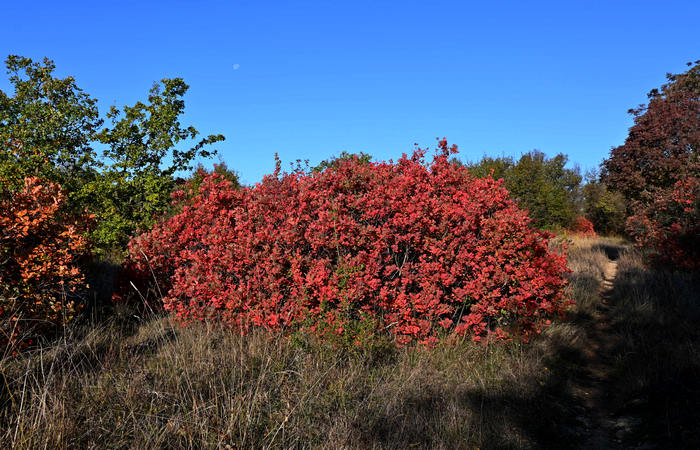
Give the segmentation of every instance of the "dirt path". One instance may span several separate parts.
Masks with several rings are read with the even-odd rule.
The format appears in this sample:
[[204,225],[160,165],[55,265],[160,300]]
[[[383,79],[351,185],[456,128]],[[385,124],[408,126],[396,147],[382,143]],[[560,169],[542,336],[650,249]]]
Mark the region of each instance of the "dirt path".
[[613,350],[615,337],[611,330],[611,323],[609,312],[615,278],[617,273],[617,261],[609,260],[604,269],[604,277],[600,292],[600,304],[588,327],[586,351],[584,355],[583,369],[579,378],[575,381],[574,388],[575,393],[585,407],[585,413],[579,420],[585,429],[586,438],[580,448],[593,449],[608,449],[622,448],[621,442],[625,432],[625,424],[609,410],[609,396],[610,376],[614,354]]

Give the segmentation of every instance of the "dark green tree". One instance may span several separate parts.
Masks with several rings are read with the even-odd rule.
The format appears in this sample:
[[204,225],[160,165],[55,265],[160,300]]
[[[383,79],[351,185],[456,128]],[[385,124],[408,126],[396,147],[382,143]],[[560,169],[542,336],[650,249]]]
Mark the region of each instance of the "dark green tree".
[[510,170],[506,179],[506,185],[512,197],[518,200],[523,207],[529,210],[530,216],[538,227],[551,229],[568,227],[577,215],[577,205],[579,198],[579,188],[582,177],[577,169],[572,170],[564,168],[568,160],[567,155],[559,154],[549,160],[541,151],[534,150],[522,156],[516,165]]

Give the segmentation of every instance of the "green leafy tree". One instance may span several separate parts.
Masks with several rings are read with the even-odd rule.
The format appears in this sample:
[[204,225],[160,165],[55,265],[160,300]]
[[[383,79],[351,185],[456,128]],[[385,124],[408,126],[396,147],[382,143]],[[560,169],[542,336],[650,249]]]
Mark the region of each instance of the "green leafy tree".
[[[179,121],[185,106],[183,97],[189,88],[181,78],[166,79],[152,88],[147,101],[119,109],[113,106],[106,115],[112,124],[105,127],[97,108],[97,101],[79,88],[73,77],[59,78],[54,75],[55,65],[49,58],[40,63],[24,57],[11,55],[6,60],[7,72],[15,93],[0,93],[0,190],[16,190],[23,185],[25,177],[37,177],[61,185],[68,198],[64,208],[79,214],[87,208],[96,216],[96,225],[90,236],[98,251],[123,250],[128,238],[138,230],[150,228],[156,218],[167,213],[170,208],[170,196],[176,185],[175,174],[192,170],[193,161],[213,155],[210,145],[225,138],[220,135],[211,135],[198,141],[199,132],[192,126],[183,127]],[[97,143],[105,150],[101,155],[94,149]],[[179,147],[191,142],[195,144],[183,150]]]
[[199,133],[193,126],[183,127],[179,121],[186,105],[182,99],[189,87],[181,78],[162,79],[162,86],[156,83],[150,91],[147,103],[137,102],[133,107],[125,106],[122,111],[113,106],[107,115],[113,125],[100,131],[97,136],[99,142],[107,146],[103,156],[108,163],[102,167],[102,176],[92,184],[97,215],[97,225],[92,237],[101,249],[123,249],[129,238],[138,231],[150,228],[158,217],[170,209],[170,195],[176,187],[175,173],[192,170],[192,162],[199,157],[210,157],[216,152],[208,150],[209,145],[224,140],[223,135],[208,135],[186,151],[175,148],[182,142],[196,139]]
[[567,155],[559,154],[549,160],[544,153],[535,150],[522,156],[518,162],[508,173],[506,184],[513,197],[519,200],[520,204],[527,209],[538,227],[545,228],[565,228],[569,226],[577,215],[577,206],[579,199],[579,189],[582,178],[577,168],[573,170],[564,168],[568,160]]
[[59,78],[54,76],[55,64],[50,60],[44,59],[43,63],[34,62],[28,58],[11,55],[6,60],[7,72],[15,93],[9,94],[0,90],[0,177],[5,187],[16,188],[22,185],[25,177],[38,177],[61,185],[68,194],[67,207],[81,211],[87,204],[85,185],[96,178],[98,164],[96,152],[91,145],[96,132],[102,124],[95,100],[78,87],[73,77]]
[[503,178],[511,197],[519,201],[520,206],[527,209],[536,226],[549,229],[569,227],[581,209],[581,176],[578,168],[570,169],[565,168],[569,158],[563,154],[559,154],[552,158],[547,158],[543,152],[533,150],[520,158],[516,164],[510,157],[493,158],[485,156],[477,163],[467,164],[470,174],[475,177],[483,177],[491,175],[496,179]]
[[598,171],[592,170],[586,174],[586,182],[583,187],[584,216],[592,222],[596,231],[600,234],[607,235],[620,234],[624,232],[626,209],[626,203],[624,197],[618,192],[614,192],[608,189],[605,183],[600,181]]
[[510,157],[501,157],[495,158],[485,156],[477,163],[470,163],[466,164],[470,174],[474,177],[483,178],[489,175],[496,179],[506,178],[508,173],[513,167],[515,165],[514,160]]

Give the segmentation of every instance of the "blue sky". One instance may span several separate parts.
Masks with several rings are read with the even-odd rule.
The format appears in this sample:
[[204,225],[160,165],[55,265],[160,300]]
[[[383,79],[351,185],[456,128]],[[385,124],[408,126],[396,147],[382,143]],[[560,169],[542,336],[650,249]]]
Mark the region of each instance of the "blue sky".
[[[0,33],[0,55],[17,54],[37,59],[47,56],[56,62],[58,75],[73,75],[84,90],[99,99],[101,110],[144,99],[153,82],[165,77],[183,77],[191,87],[186,97],[187,113],[183,123],[195,125],[203,134],[223,133],[228,139],[218,146],[222,159],[239,172],[245,183],[255,183],[274,168],[273,154],[277,151],[284,162],[308,158],[312,165],[342,151],[371,153],[377,160],[395,158],[413,149],[413,142],[432,147],[439,136],[459,145],[462,159],[479,159],[483,154],[517,156],[536,148],[550,155],[562,152],[584,169],[596,167],[614,145],[622,144],[631,122],[626,110],[646,101],[646,93],[664,82],[666,72],[683,72],[687,61],[700,59],[700,1],[555,1],[551,2],[381,1],[342,2],[205,2],[156,1],[126,2],[32,2],[30,7],[14,1],[1,7],[4,18]],[[9,89],[5,76],[0,77],[0,89]]]

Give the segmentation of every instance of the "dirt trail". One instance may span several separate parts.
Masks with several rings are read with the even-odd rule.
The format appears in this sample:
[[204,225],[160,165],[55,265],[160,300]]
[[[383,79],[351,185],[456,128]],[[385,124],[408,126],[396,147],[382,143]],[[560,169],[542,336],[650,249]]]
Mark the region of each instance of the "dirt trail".
[[617,272],[617,264],[618,264],[616,260],[608,260],[604,270],[604,280],[602,286],[601,294],[604,301],[614,286],[614,280],[616,276]]
[[575,381],[574,388],[576,396],[580,399],[586,410],[585,415],[578,420],[583,424],[587,438],[582,444],[581,448],[596,449],[622,448],[621,439],[625,433],[624,427],[619,418],[615,417],[609,408],[609,394],[610,376],[614,354],[613,350],[615,337],[611,330],[609,304],[612,300],[612,293],[617,272],[617,261],[609,259],[604,268],[604,275],[600,293],[601,302],[593,318],[588,327],[586,351],[584,355],[583,369],[579,378]]

